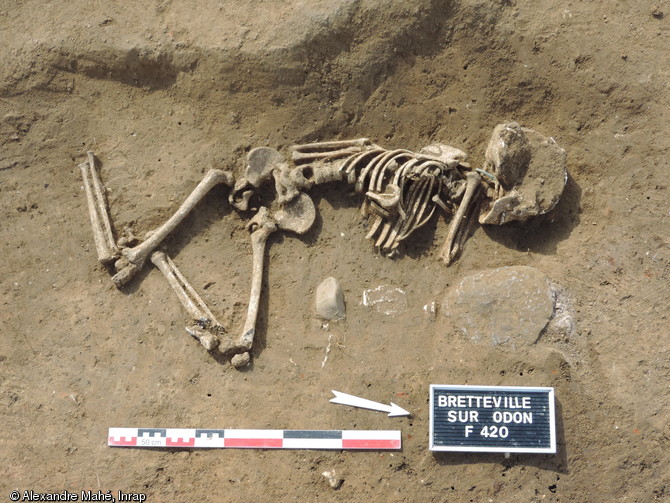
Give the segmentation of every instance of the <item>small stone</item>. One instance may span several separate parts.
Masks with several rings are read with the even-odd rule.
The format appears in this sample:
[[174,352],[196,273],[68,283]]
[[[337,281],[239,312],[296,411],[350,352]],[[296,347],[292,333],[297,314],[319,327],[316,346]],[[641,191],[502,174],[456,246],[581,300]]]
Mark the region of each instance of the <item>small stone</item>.
[[434,301],[433,301],[423,306],[423,311],[425,318],[426,318],[430,321],[435,321],[437,310],[436,302]]
[[246,366],[250,363],[251,359],[249,352],[245,352],[243,353],[234,355],[231,360],[231,364],[238,369]]
[[315,306],[317,314],[324,319],[329,320],[340,320],[345,318],[345,307],[344,296],[339,282],[334,277],[328,277],[317,287],[315,299]]
[[343,485],[344,479],[339,478],[334,470],[330,471],[325,471],[321,474],[325,477],[332,489],[337,490]]
[[205,333],[199,339],[202,346],[208,351],[212,351],[217,348],[219,344],[219,340],[215,335],[211,334]]
[[557,285],[552,285],[554,296],[554,309],[553,316],[546,329],[546,332],[555,336],[559,333],[566,342],[576,334],[576,326],[570,300],[565,291]]
[[465,278],[455,287],[449,291],[442,305],[442,311],[467,338],[474,342],[488,343],[494,346],[505,344],[513,347],[534,344],[554,314],[554,290],[547,276],[535,268],[522,266],[488,270]]

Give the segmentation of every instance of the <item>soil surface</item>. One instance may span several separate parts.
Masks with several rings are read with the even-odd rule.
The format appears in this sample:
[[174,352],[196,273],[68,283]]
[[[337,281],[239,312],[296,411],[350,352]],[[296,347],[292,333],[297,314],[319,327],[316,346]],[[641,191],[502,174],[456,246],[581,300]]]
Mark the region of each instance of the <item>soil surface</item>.
[[[651,1],[590,2],[557,0],[325,0],[185,2],[139,0],[135,2],[5,0],[0,3],[0,227],[2,258],[0,265],[0,500],[13,491],[133,491],[147,494],[147,501],[592,502],[670,500],[670,344],[670,199],[669,195],[670,5]],[[113,285],[109,271],[97,261],[79,165],[92,149],[100,163],[116,234],[143,236],[167,219],[211,167],[241,173],[250,148],[270,145],[285,154],[295,143],[365,137],[385,147],[416,150],[439,141],[468,152],[472,166],[483,166],[486,145],[495,125],[512,120],[552,138],[567,151],[568,183],[557,208],[541,218],[498,226],[475,226],[459,258],[448,268],[438,258],[449,222],[437,217],[407,242],[396,260],[380,256],[365,237],[369,223],[360,213],[361,198],[342,183],[311,190],[319,216],[306,236],[276,233],[269,238],[259,322],[252,363],[242,372],[204,350],[183,328],[191,322],[163,276],[150,264],[121,291]],[[428,450],[429,384],[553,386],[557,397],[558,454],[433,453]],[[231,210],[226,187],[215,188],[167,241],[165,249],[231,335],[240,333],[245,320],[251,272],[251,244],[245,224],[252,215]],[[521,346],[474,343],[439,308],[447,293],[465,277],[502,266],[534,266],[562,289],[562,309],[570,321],[547,328],[535,343]],[[123,449],[107,447],[108,427],[328,429],[401,429],[404,447],[396,452]],[[347,306],[346,320],[324,324],[314,313],[314,290],[329,275],[341,282]],[[381,402],[393,401],[413,414],[403,418],[328,403],[333,389]],[[405,291],[389,310],[363,305],[363,291],[382,286]],[[322,473],[334,471],[343,484],[334,490]]]

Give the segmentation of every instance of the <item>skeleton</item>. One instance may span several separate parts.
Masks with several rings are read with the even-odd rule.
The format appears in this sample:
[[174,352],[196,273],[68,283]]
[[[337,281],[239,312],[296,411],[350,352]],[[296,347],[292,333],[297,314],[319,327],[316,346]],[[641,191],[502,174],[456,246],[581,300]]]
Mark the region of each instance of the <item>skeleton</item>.
[[[290,163],[277,151],[268,147],[256,148],[248,153],[245,173],[236,180],[230,172],[214,169],[209,171],[176,212],[161,226],[148,234],[143,242],[131,247],[126,239],[115,241],[103,184],[92,152],[88,152],[88,161],[80,164],[99,262],[114,267],[113,283],[120,288],[128,284],[149,259],[166,278],[195,324],[186,329],[208,350],[231,356],[234,366],[246,366],[254,340],[262,283],[266,242],[271,233],[280,230],[303,234],[310,229],[315,219],[315,207],[307,192],[317,185],[345,180],[357,193],[364,194],[362,212],[374,218],[366,238],[374,240],[374,247],[389,256],[397,255],[399,245],[431,219],[438,208],[451,218],[446,240],[439,255],[448,265],[458,255],[467,236],[467,229],[483,201],[487,203],[479,218],[481,223],[503,223],[512,215],[521,220],[549,210],[549,203],[523,204],[524,186],[513,185],[533,165],[526,151],[538,148],[537,138],[528,143],[524,134],[537,134],[512,123],[497,127],[487,150],[486,169],[471,170],[464,152],[443,144],[433,144],[415,153],[408,150],[386,150],[364,138],[353,140],[314,143],[292,146]],[[247,225],[252,244],[252,279],[246,320],[239,338],[231,339],[192,286],[187,281],[167,254],[158,248],[213,187],[222,184],[230,187],[229,202],[239,211],[247,211],[256,190],[272,181],[276,192],[274,210],[261,205]],[[562,175],[566,178],[564,152],[554,144],[544,149],[544,157],[563,158]],[[511,132],[518,141],[505,143]],[[558,199],[560,193],[551,195],[552,206]],[[524,210],[514,212],[515,204]]]
[[[426,224],[439,206],[448,213],[453,212],[447,205],[461,199],[460,207],[468,208],[474,194],[472,190],[464,192],[464,173],[470,166],[465,162],[466,154],[447,145],[437,144],[427,147],[416,153],[404,149],[386,150],[364,138],[347,142],[330,142],[294,146],[291,158],[297,163],[308,161],[308,169],[318,171],[325,162],[334,162],[339,165],[339,173],[357,192],[365,194],[362,211],[375,217],[366,238],[374,240],[375,247],[389,256],[397,255],[398,246],[416,230]],[[453,218],[450,231],[450,242],[446,245],[450,250],[453,246],[461,220]],[[478,183],[479,175],[474,176]]]
[[[345,179],[359,193],[365,194],[362,210],[365,215],[373,215],[374,219],[366,238],[374,240],[375,247],[389,256],[395,256],[401,242],[429,221],[438,207],[452,215],[459,200],[458,211],[452,220],[443,256],[448,264],[456,255],[466,222],[465,218],[471,211],[480,181],[479,175],[465,162],[466,154],[459,150],[442,144],[434,144],[416,153],[406,150],[386,150],[364,138],[354,140],[297,145],[291,148],[291,159],[295,165],[291,169],[278,152],[263,152],[271,165],[279,204],[284,204],[312,186]],[[252,175],[238,181],[229,200],[240,209],[246,209],[252,190],[269,180],[269,173],[252,171]]]

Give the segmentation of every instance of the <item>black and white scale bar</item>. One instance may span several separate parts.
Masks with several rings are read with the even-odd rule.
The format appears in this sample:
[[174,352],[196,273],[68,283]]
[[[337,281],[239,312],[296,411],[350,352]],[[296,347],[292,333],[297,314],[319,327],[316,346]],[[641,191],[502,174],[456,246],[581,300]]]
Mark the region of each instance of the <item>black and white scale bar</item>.
[[281,430],[259,429],[190,429],[168,428],[109,428],[108,446],[123,447],[172,448],[245,448],[279,449],[386,450],[397,450],[401,448],[401,432],[397,430]]

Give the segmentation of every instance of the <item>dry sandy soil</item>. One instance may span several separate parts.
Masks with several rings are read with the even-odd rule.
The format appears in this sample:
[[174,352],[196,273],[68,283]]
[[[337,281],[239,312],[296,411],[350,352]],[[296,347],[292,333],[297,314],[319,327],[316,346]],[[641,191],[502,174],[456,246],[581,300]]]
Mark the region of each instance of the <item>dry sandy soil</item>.
[[[133,490],[147,494],[148,501],[593,502],[670,500],[669,382],[670,233],[668,107],[670,103],[670,5],[661,1],[469,0],[325,0],[185,2],[17,1],[0,1],[0,218],[1,380],[0,497],[4,502],[11,490]],[[569,180],[561,201],[551,213],[530,222],[492,228],[476,226],[459,259],[449,268],[437,259],[448,225],[439,219],[417,234],[395,261],[374,253],[358,209],[360,197],[337,183],[312,192],[319,211],[315,227],[304,237],[276,234],[270,238],[259,331],[252,365],[242,372],[209,354],[183,330],[190,321],[160,273],[149,265],[127,288],[117,290],[96,257],[79,167],[89,149],[98,157],[118,235],[127,227],[140,237],[166,219],[212,166],[241,173],[248,149],[267,145],[286,153],[292,143],[366,136],[382,146],[415,149],[439,140],[466,151],[478,167],[494,125],[512,119],[554,138],[567,151]],[[552,386],[557,390],[558,455],[438,454],[428,451],[428,387],[431,383]],[[507,265],[529,265],[542,271],[564,290],[574,324],[521,348],[471,343],[444,315],[425,317],[421,306],[440,299],[465,276]],[[215,189],[167,242],[167,251],[232,334],[244,324],[251,268],[250,244],[244,216],[230,209],[225,188]],[[216,450],[212,451],[117,449],[106,446],[110,426],[323,429],[401,429],[404,448],[396,452]],[[348,320],[323,328],[312,309],[315,286],[332,274],[343,284]],[[380,413],[329,404],[330,389],[397,403],[413,412],[412,417],[391,419]],[[384,284],[406,290],[406,307],[390,317],[361,305],[362,291]],[[333,491],[321,473],[334,469],[344,484]]]

